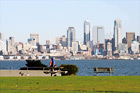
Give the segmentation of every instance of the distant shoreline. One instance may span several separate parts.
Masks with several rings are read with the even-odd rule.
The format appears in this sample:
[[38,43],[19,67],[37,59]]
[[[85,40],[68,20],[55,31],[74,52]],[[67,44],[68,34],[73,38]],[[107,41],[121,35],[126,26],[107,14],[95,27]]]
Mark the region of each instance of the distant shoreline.
[[[49,59],[27,59],[23,60],[25,59],[21,60],[22,59],[18,60],[9,60],[3,59],[5,60],[0,60],[1,61],[20,61],[33,60],[51,60]],[[79,59],[82,60],[132,60],[130,59]],[[56,60],[60,60],[62,59],[54,59]],[[69,60],[75,60],[73,59],[68,59]],[[138,59],[132,59],[135,60],[140,60]],[[67,60],[67,59],[63,59],[63,60]]]

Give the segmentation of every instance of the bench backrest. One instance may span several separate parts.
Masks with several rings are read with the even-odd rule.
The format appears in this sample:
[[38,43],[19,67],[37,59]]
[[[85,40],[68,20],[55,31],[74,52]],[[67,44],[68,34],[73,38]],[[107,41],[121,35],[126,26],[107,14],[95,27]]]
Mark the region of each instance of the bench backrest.
[[96,67],[95,69],[94,67],[94,72],[97,73],[113,73],[114,71],[115,70],[111,67]]

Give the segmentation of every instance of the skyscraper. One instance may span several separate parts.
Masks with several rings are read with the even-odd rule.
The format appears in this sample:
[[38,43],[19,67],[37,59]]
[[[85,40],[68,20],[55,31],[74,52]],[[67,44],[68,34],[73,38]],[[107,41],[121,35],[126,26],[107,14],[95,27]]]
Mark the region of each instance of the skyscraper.
[[140,36],[137,36],[137,42],[139,42],[140,44]]
[[131,49],[131,44],[132,40],[135,40],[135,32],[126,32],[126,40],[128,45],[128,49],[129,53]]
[[[105,39],[105,53],[107,56],[108,52],[108,44],[109,42],[109,47],[111,47],[111,51],[112,50],[112,39]],[[111,45],[111,46],[110,46],[110,45]]]
[[72,42],[75,42],[76,40],[75,35],[75,31],[74,27],[69,27],[67,31],[67,47],[72,47]]
[[117,48],[118,44],[121,43],[122,43],[122,21],[120,19],[116,19],[114,22],[114,36],[115,44],[115,48]]
[[3,33],[0,32],[0,40],[3,41],[4,37],[3,38]]
[[15,41],[14,37],[9,37],[9,39],[7,41],[7,50],[8,54],[16,54],[16,47],[13,45],[15,45]]
[[104,27],[102,26],[97,26],[93,27],[93,45],[104,44]]
[[78,51],[78,42],[72,42],[72,50],[73,54],[76,54]]
[[108,42],[107,45],[107,56],[112,56],[112,43]]
[[9,44],[13,46],[15,43],[15,38],[13,37],[9,37]]
[[2,55],[5,50],[6,52],[6,45],[4,41],[3,35],[4,34],[0,32],[0,55]]
[[84,21],[84,43],[83,41],[84,45],[88,44],[86,43],[90,41],[90,21],[89,23],[86,19],[86,21]]
[[33,33],[30,34],[30,39],[36,39],[36,44],[39,45],[39,34]]
[[62,41],[61,39],[62,42],[61,43],[63,47],[66,47],[66,38],[64,34],[62,37]]
[[93,28],[93,41],[94,49],[93,49],[95,54],[97,55],[98,53],[99,51],[101,55],[104,55],[104,42],[105,44],[104,37],[104,27],[102,26],[96,26],[94,27]]

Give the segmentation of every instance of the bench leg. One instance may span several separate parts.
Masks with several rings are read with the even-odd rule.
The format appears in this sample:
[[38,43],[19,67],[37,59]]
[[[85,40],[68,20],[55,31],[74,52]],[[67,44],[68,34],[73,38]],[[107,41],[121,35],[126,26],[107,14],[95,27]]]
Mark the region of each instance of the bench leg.
[[98,76],[98,73],[96,73],[96,76]]

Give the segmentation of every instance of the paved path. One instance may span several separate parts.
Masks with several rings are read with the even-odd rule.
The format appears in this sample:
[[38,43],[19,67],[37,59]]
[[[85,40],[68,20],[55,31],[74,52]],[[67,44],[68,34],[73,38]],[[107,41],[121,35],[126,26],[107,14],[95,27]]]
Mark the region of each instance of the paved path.
[[0,77],[8,77],[12,76],[10,77],[24,76],[51,76],[51,74],[46,74],[41,70],[0,70]]

